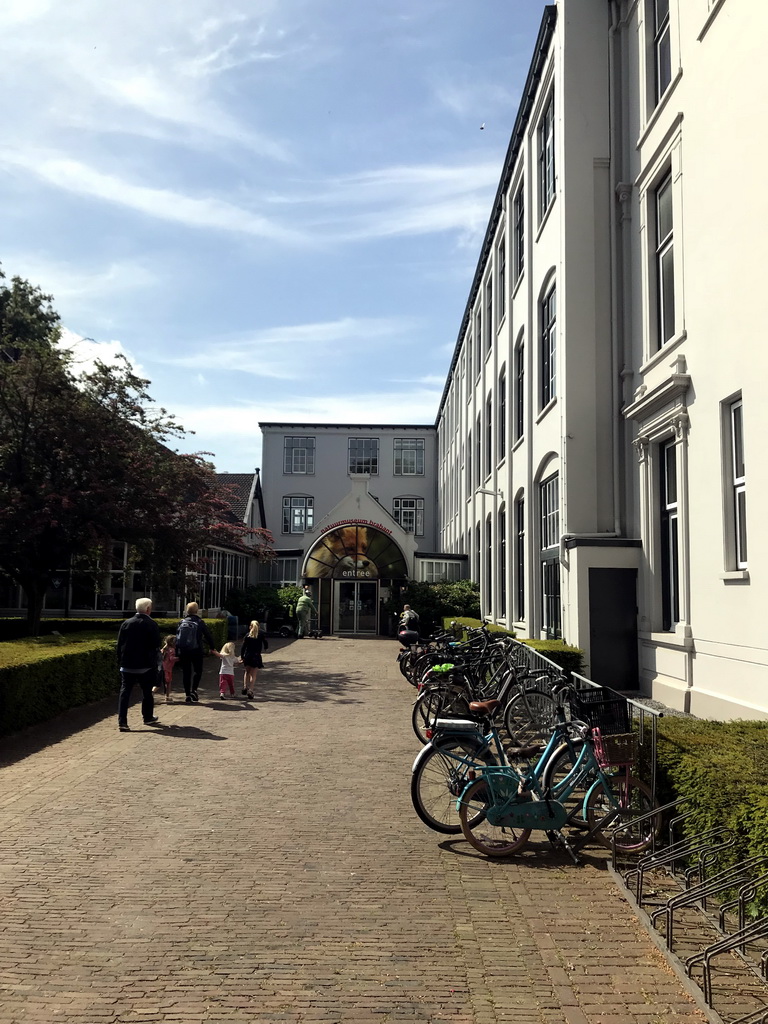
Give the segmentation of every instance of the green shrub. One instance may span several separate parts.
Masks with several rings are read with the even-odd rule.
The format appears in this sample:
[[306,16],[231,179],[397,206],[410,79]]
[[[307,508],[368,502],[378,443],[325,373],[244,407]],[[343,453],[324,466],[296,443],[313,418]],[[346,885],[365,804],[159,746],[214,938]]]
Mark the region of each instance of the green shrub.
[[62,645],[36,644],[32,641],[3,644],[0,652],[0,735],[7,735],[30,725],[50,719],[70,708],[100,700],[118,692],[120,683],[114,640],[110,637],[81,634]]
[[[688,836],[720,826],[731,827],[736,837],[735,846],[721,854],[718,869],[755,855],[768,854],[768,721],[735,721],[723,722],[669,717],[659,720],[658,771],[659,800],[665,802],[682,797],[689,801],[682,810],[692,812],[683,825]],[[768,911],[768,893],[763,893],[755,906],[762,912]]]
[[[572,672],[581,673],[583,669],[583,650],[569,646],[560,640],[538,640],[526,638],[520,638],[520,642],[528,646],[559,666],[567,675]],[[452,619],[448,617],[443,620],[443,629],[450,630],[452,620],[464,628],[477,628],[484,624],[479,618],[456,617]],[[492,623],[485,623],[490,632],[516,637],[516,634]]]
[[[442,628],[446,631],[451,631],[453,622],[461,629],[462,635],[466,635],[467,628],[476,628],[483,624],[481,620],[465,617],[448,617],[443,619],[442,624]],[[508,630],[498,625],[491,623],[486,623],[486,627],[491,633],[502,636],[516,637],[516,633],[512,630]]]
[[397,616],[406,602],[419,614],[419,632],[425,636],[440,629],[444,618],[453,619],[463,617],[478,619],[480,614],[479,586],[470,580],[433,583],[410,581],[401,591],[398,600],[391,599],[385,603],[385,611]]

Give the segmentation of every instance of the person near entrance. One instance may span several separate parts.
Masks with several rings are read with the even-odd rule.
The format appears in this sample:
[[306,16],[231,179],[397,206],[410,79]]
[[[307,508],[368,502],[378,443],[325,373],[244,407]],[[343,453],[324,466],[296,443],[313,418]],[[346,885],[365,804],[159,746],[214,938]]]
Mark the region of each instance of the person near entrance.
[[297,634],[298,638],[306,638],[309,628],[309,622],[310,618],[313,614],[317,617],[318,612],[307,587],[298,601],[295,609],[298,622]]
[[399,632],[408,631],[418,632],[419,620],[419,615],[411,608],[409,604],[405,604],[402,612],[400,616]]

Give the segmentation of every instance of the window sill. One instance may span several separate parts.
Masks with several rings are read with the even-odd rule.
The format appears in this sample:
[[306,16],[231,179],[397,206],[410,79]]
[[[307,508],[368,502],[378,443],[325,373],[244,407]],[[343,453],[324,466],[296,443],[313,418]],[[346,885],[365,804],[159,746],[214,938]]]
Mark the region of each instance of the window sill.
[[683,73],[682,68],[678,68],[677,72],[651,113],[635,145],[637,150],[640,150],[645,143],[660,119],[678,83],[681,79]]
[[724,4],[726,0],[715,0],[715,1],[708,15],[700,33],[697,37],[697,41],[701,41],[703,39],[720,10]]
[[556,203],[556,191],[540,222],[538,226],[537,231],[534,237],[534,241],[537,243],[547,223],[551,213]]
[[684,329],[670,339],[657,351],[643,364],[639,368],[639,374],[645,374],[660,362],[667,358],[671,353],[687,339],[687,331]]
[[511,450],[514,453],[517,449],[521,447],[525,438],[522,434],[513,444]]
[[725,572],[720,575],[720,579],[725,583],[744,582],[748,583],[750,580],[749,570],[746,569],[742,570],[734,570]]
[[525,272],[524,267],[514,284],[511,292],[510,299],[514,300],[521,285],[524,278]]
[[658,631],[648,632],[638,631],[638,637],[642,640],[662,646],[682,650],[692,649],[693,645],[693,640],[692,636],[686,636],[676,632],[668,631]]
[[507,317],[506,309],[501,317],[497,326],[496,332],[497,340],[499,334],[502,330],[505,324]]
[[556,398],[551,399],[538,415],[536,419],[536,423],[539,424],[548,414],[551,410],[557,403],[557,396]]

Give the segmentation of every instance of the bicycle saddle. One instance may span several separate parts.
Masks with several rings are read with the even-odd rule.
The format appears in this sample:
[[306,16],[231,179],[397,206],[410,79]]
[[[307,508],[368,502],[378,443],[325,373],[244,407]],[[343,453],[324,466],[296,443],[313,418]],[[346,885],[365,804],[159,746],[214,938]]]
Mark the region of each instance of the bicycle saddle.
[[495,711],[501,706],[501,701],[494,699],[490,699],[483,701],[477,701],[469,703],[469,709],[472,713],[487,716],[492,716]]

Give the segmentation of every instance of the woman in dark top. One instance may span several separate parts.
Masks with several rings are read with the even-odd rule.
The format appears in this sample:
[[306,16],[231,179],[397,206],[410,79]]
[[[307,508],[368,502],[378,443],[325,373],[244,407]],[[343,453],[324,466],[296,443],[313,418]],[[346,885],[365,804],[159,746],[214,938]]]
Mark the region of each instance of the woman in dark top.
[[263,667],[262,650],[268,650],[268,641],[265,633],[260,631],[259,621],[253,620],[250,624],[250,629],[243,641],[239,660],[244,667],[244,674],[242,694],[249,699],[254,699],[254,689],[258,670]]

